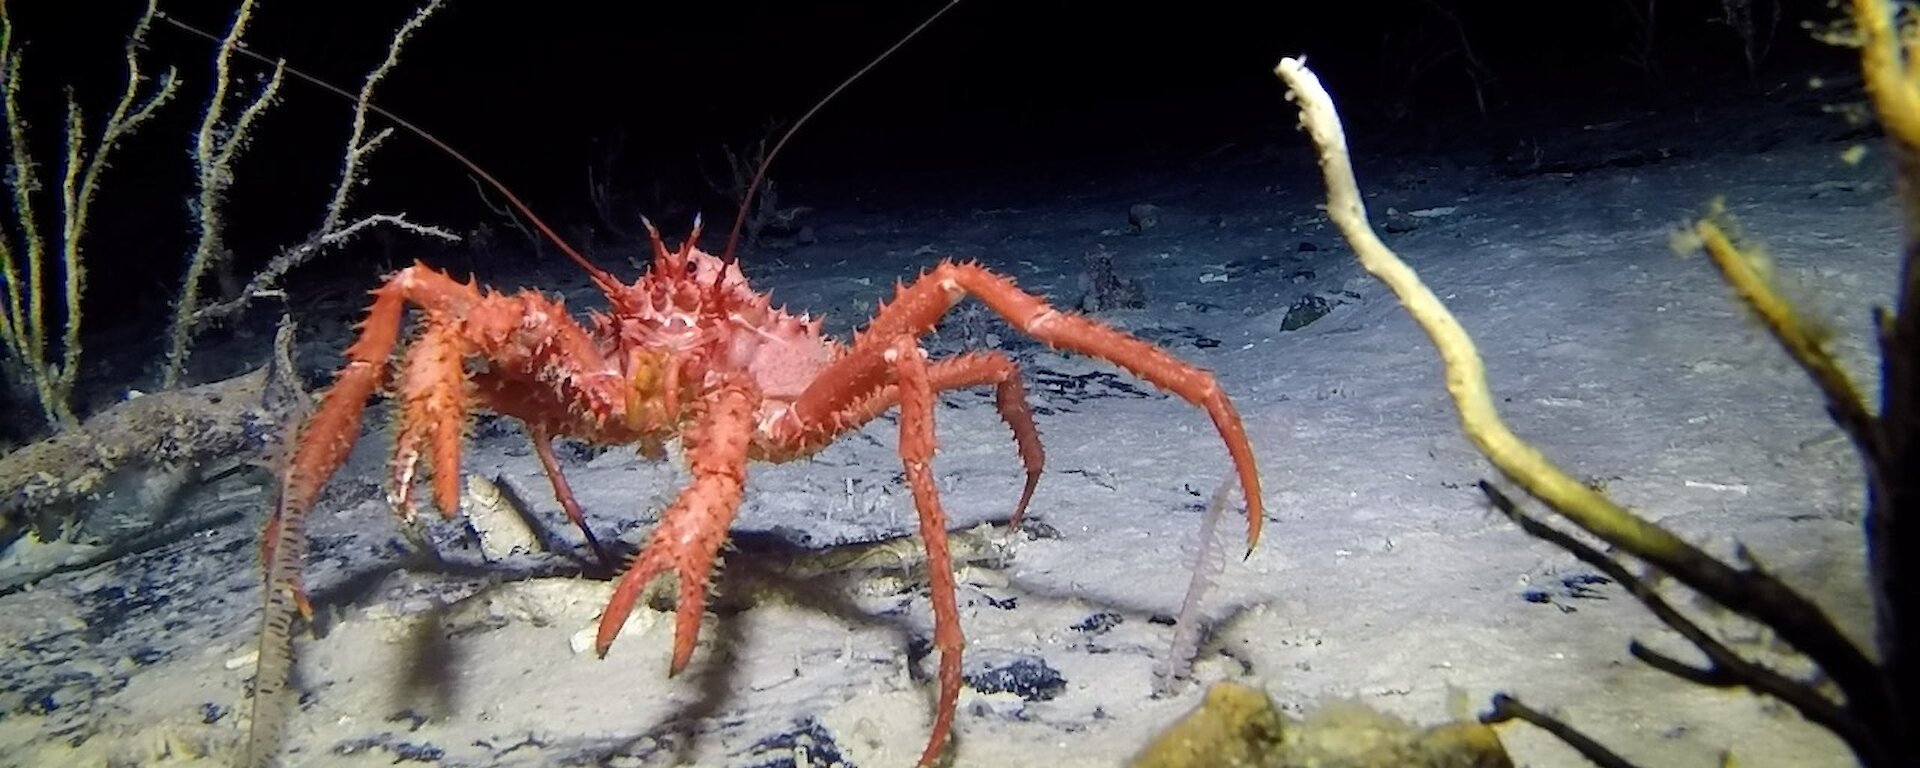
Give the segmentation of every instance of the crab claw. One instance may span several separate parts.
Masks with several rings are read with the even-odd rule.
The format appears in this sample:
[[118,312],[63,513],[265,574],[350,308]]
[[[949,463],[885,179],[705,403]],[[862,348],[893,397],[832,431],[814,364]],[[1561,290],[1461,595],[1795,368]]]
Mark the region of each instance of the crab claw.
[[401,407],[394,457],[390,466],[390,504],[409,523],[416,517],[411,494],[423,457],[431,463],[433,498],[443,516],[450,518],[460,510],[460,457],[467,413],[467,384],[463,361],[469,349],[457,326],[443,320],[430,321],[410,350],[397,389]]
[[604,657],[645,588],[658,576],[669,570],[678,577],[679,589],[671,672],[677,674],[687,666],[694,650],[713,566],[742,499],[748,450],[754,427],[752,399],[745,388],[726,388],[701,405],[686,439],[693,480],[667,509],[643,549],[621,577],[599,623],[595,648]]

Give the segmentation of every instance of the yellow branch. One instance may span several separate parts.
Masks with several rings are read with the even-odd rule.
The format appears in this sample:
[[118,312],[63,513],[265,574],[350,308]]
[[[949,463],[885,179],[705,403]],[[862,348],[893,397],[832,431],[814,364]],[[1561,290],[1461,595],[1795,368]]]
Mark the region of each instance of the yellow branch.
[[1475,345],[1453,315],[1413,271],[1382,242],[1368,223],[1337,114],[1318,78],[1297,59],[1284,59],[1275,71],[1288,84],[1302,113],[1302,123],[1319,149],[1319,160],[1329,188],[1327,214],[1350,244],[1363,267],[1391,288],[1431,340],[1444,361],[1446,386],[1457,407],[1464,430],[1477,447],[1508,478],[1565,515],[1582,528],[1606,540],[1634,542],[1642,558],[1670,561],[1686,557],[1692,548],[1676,536],[1641,519],[1559,469],[1541,453],[1512,433],[1500,419]]
[[1762,269],[1757,256],[1739,247],[1714,218],[1721,215],[1717,205],[1714,214],[1697,222],[1693,228],[1703,248],[1741,301],[1755,313],[1780,345],[1814,382],[1834,411],[1834,419],[1872,454],[1878,452],[1872,417],[1851,378],[1832,355],[1820,334],[1806,324],[1792,305],[1779,295]]
[[1884,0],[1853,0],[1853,17],[1861,37],[1863,77],[1884,127],[1902,145],[1920,148],[1920,90],[1915,87],[1916,74],[1909,67],[1916,64],[1906,46],[1907,41],[1895,24],[1895,4]]

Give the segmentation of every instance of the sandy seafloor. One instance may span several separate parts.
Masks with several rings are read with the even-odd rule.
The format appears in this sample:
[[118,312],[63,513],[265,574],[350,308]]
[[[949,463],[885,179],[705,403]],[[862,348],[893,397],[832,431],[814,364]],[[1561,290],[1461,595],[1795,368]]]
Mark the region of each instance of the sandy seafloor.
[[[1201,682],[1233,677],[1265,688],[1290,713],[1346,698],[1423,723],[1471,712],[1500,690],[1557,713],[1647,766],[1710,766],[1730,748],[1742,767],[1851,765],[1839,743],[1771,700],[1684,685],[1629,658],[1630,638],[1693,657],[1618,587],[1491,513],[1473,484],[1491,471],[1460,436],[1432,349],[1386,290],[1363,273],[1318,209],[1322,188],[1305,146],[1284,138],[1198,158],[1151,158],[798,191],[817,241],[748,253],[749,276],[790,308],[825,314],[834,333],[847,333],[901,280],[945,257],[975,259],[1064,304],[1077,298],[1085,254],[1104,250],[1145,288],[1146,306],[1097,314],[1216,372],[1244,416],[1266,485],[1267,533],[1249,560],[1230,562],[1203,610],[1210,631],[1194,670]],[[1855,637],[1867,637],[1857,463],[1800,375],[1734,304],[1705,259],[1676,257],[1668,242],[1676,225],[1718,195],[1770,252],[1790,290],[1832,323],[1844,358],[1871,387],[1867,307],[1889,300],[1898,238],[1885,159],[1870,138],[1864,163],[1842,161],[1859,136],[1801,103],[1741,103],[1705,116],[1628,113],[1541,141],[1543,163],[1494,161],[1484,154],[1357,152],[1374,219],[1400,223],[1386,238],[1454,309],[1483,350],[1506,418],[1558,462],[1671,529],[1724,555],[1739,541],[1782,577],[1812,593]],[[529,569],[570,567],[581,552],[517,426],[484,420],[474,427],[465,469],[518,489],[571,552],[488,564],[458,523],[434,529],[448,568],[413,568],[380,490],[388,412],[376,405],[366,438],[314,513],[307,578],[321,604],[321,629],[297,640],[299,707],[288,727],[285,765],[907,766],[920,750],[932,710],[926,588],[891,571],[729,590],[733,605],[710,617],[689,673],[667,678],[670,623],[630,625],[604,661],[572,649],[609,589],[598,579],[528,577]],[[1229,470],[1220,441],[1202,413],[1097,362],[1059,355],[976,316],[952,321],[927,346],[937,354],[995,345],[1020,361],[1050,458],[1030,516],[1044,536],[1019,535],[1004,562],[971,568],[960,591],[969,675],[957,726],[957,765],[1114,766],[1199,698],[1202,686],[1155,698],[1152,667],[1167,654],[1204,498]],[[0,762],[10,766],[228,764],[244,734],[261,588],[254,538],[269,495],[234,483],[200,493],[197,504],[239,506],[244,520],[0,597]],[[889,417],[800,464],[754,467],[736,531],[759,534],[731,560],[736,566],[780,542],[816,547],[909,533],[913,526]],[[1005,518],[1019,488],[1020,466],[987,391],[944,396],[936,472],[955,529]],[[673,464],[563,446],[566,472],[602,538],[632,548],[687,476]],[[343,284],[303,322],[302,362],[318,372],[335,365],[363,293]],[[582,276],[559,261],[484,276],[491,285],[565,292],[576,307],[596,302]],[[1512,725],[1502,735],[1521,765],[1578,766],[1576,756],[1533,728]],[[1682,600],[1741,649],[1782,664],[1767,634]],[[1281,328],[1291,306],[1313,296],[1332,311],[1297,331]],[[1156,226],[1136,232],[1126,215],[1139,202],[1161,209]],[[996,670],[1013,690],[981,691]]]

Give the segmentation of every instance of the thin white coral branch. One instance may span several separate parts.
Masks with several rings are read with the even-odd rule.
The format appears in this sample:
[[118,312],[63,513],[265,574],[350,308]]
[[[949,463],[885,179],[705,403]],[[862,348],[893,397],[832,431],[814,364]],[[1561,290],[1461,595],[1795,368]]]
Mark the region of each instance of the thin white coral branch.
[[1223,480],[1211,496],[1204,511],[1196,542],[1189,585],[1175,621],[1175,630],[1168,654],[1154,670],[1154,688],[1157,695],[1165,696],[1177,692],[1181,683],[1191,677],[1193,663],[1203,637],[1201,605],[1225,569],[1227,558],[1227,527],[1221,523],[1237,487],[1234,477],[1230,476]]
[[226,120],[228,95],[234,78],[232,58],[252,17],[255,0],[243,0],[214,58],[214,85],[194,139],[193,154],[199,187],[193,211],[198,233],[184,275],[171,326],[163,375],[163,387],[178,386],[193,336],[192,316],[200,300],[200,287],[207,273],[228,257],[223,241],[224,221],[221,215],[225,193],[233,182],[232,164],[247,143],[251,129],[274,101],[284,77],[285,62],[277,63],[271,77],[230,122]]
[[193,321],[194,327],[202,327],[225,320],[246,308],[253,299],[276,294],[279,282],[286,274],[332,248],[345,244],[364,232],[376,226],[389,226],[424,237],[431,237],[453,242],[462,240],[459,235],[440,227],[418,223],[401,214],[372,214],[326,232],[317,232],[307,240],[283,250],[273,258],[231,299],[202,306],[195,310]]
[[367,118],[377,86],[398,66],[400,54],[405,44],[425,23],[430,17],[444,6],[444,0],[431,0],[419,9],[395,32],[388,47],[385,58],[368,74],[356,98],[351,131],[347,143],[339,179],[336,184],[319,231],[327,232],[339,227],[352,190],[360,179],[363,161],[390,135],[390,129],[377,132],[367,137]]
[[63,230],[61,263],[64,267],[64,300],[67,308],[60,369],[63,386],[69,390],[77,376],[80,351],[80,311],[85,272],[81,244],[94,200],[109,162],[108,158],[121,141],[151,119],[177,92],[177,78],[171,67],[159,79],[157,88],[143,99],[138,91],[147,78],[141,72],[139,54],[157,11],[157,0],[150,0],[125,45],[126,80],[121,95],[102,126],[99,138],[90,155],[85,154],[83,117],[73,93],[68,92],[68,152],[63,184]]
[[[239,313],[255,298],[275,293],[277,284],[289,271],[349,240],[371,226],[385,225],[422,235],[457,241],[459,236],[440,228],[417,223],[400,214],[376,214],[349,221],[346,211],[353,191],[364,182],[365,162],[391,133],[391,128],[368,132],[368,114],[377,111],[372,98],[378,85],[398,66],[404,45],[443,4],[445,0],[431,0],[408,18],[390,39],[384,59],[370,71],[354,99],[352,126],[342,154],[341,169],[317,227],[299,243],[283,249],[236,294],[204,307],[197,291],[208,267],[227,256],[219,243],[221,194],[231,181],[231,160],[249,134],[254,120],[264,111],[288,69],[283,62],[276,62],[274,73],[260,95],[225,129],[226,139],[202,167],[202,192],[197,213],[203,235],[191,258],[176,310],[164,377],[170,387],[181,377],[193,337],[211,323]],[[223,94],[229,58],[237,47],[254,0],[244,3],[216,58],[216,70],[222,74],[201,133],[196,157],[209,157],[206,144]]]
[[[176,93],[176,77],[171,68],[159,78],[158,86],[142,97],[143,86],[151,79],[141,72],[140,52],[157,11],[156,0],[150,0],[125,42],[126,77],[120,97],[100,128],[99,138],[88,145],[84,116],[71,89],[65,96],[64,142],[61,153],[59,244],[51,247],[39,225],[35,194],[41,190],[17,97],[21,83],[21,54],[12,45],[13,26],[0,1],[0,91],[4,91],[4,116],[13,169],[6,179],[13,197],[13,228],[18,231],[23,258],[17,258],[12,237],[0,231],[0,271],[6,279],[6,311],[0,318],[0,336],[18,369],[10,372],[30,379],[47,421],[55,427],[75,421],[69,402],[78,373],[81,350],[81,296],[86,278],[82,247],[96,193],[117,145],[151,119]],[[46,279],[54,258],[61,273],[60,361],[48,360],[47,343],[52,325]]]

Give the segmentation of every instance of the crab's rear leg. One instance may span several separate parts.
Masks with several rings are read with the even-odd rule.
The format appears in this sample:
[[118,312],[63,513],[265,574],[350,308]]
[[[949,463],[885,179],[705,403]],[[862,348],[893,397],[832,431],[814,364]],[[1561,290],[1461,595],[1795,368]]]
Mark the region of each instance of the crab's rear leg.
[[[833,370],[853,370],[872,375],[836,378],[842,389],[809,388],[784,421],[776,423],[772,436],[786,451],[775,458],[807,455],[842,432],[857,429],[897,404],[901,410],[899,448],[928,558],[929,591],[935,620],[934,643],[940,654],[935,722],[918,765],[927,765],[936,760],[950,736],[959,692],[964,637],[960,625],[945,515],[930,470],[935,449],[934,392],[993,384],[1000,415],[1013,431],[1028,476],[1011,521],[1017,524],[1030,500],[1044,463],[1044,454],[1014,361],[1000,352],[975,353],[930,363],[912,335],[896,335],[891,343],[881,344],[869,336],[862,350],[835,361]],[[827,414],[806,422],[794,416],[804,402],[810,411]]]
[[410,527],[416,520],[411,491],[423,457],[431,459],[433,496],[443,516],[450,517],[460,509],[459,470],[468,406],[465,360],[470,351],[457,323],[430,311],[421,333],[408,350],[396,392],[399,410],[391,472],[390,505]]
[[570,485],[564,476],[552,449],[552,436],[545,427],[530,423],[531,440],[537,457],[549,479],[555,496],[569,520],[579,529],[600,563],[610,571],[616,568],[614,562],[585,519],[583,511],[579,506]]
[[[1010,522],[1017,527],[1029,505],[1045,465],[1045,453],[1016,363],[1002,352],[975,352],[927,363],[927,377],[933,392],[991,385],[995,388],[995,404],[1000,417],[1013,434],[1026,477]],[[792,418],[775,424],[771,437],[781,448],[772,460],[784,460],[813,454],[842,433],[857,430],[901,402],[900,388],[883,377],[868,380],[849,382],[849,388],[830,391],[811,387],[789,413]],[[874,359],[843,358],[834,365],[884,372],[884,349],[876,345],[863,356]],[[797,415],[801,411],[828,414],[808,422]]]
[[978,299],[1020,331],[1055,348],[1069,350],[1108,361],[1206,410],[1225,444],[1237,472],[1247,504],[1249,552],[1259,537],[1264,513],[1257,467],[1242,420],[1211,372],[1185,362],[1160,347],[1087,318],[1057,310],[1008,279],[977,264],[943,262],[913,282],[898,289],[895,298],[876,315],[851,352],[821,374],[796,403],[792,416],[803,423],[832,417],[834,398],[818,394],[867,389],[889,369],[881,358],[897,335],[917,336],[931,329],[950,308],[969,295]]

